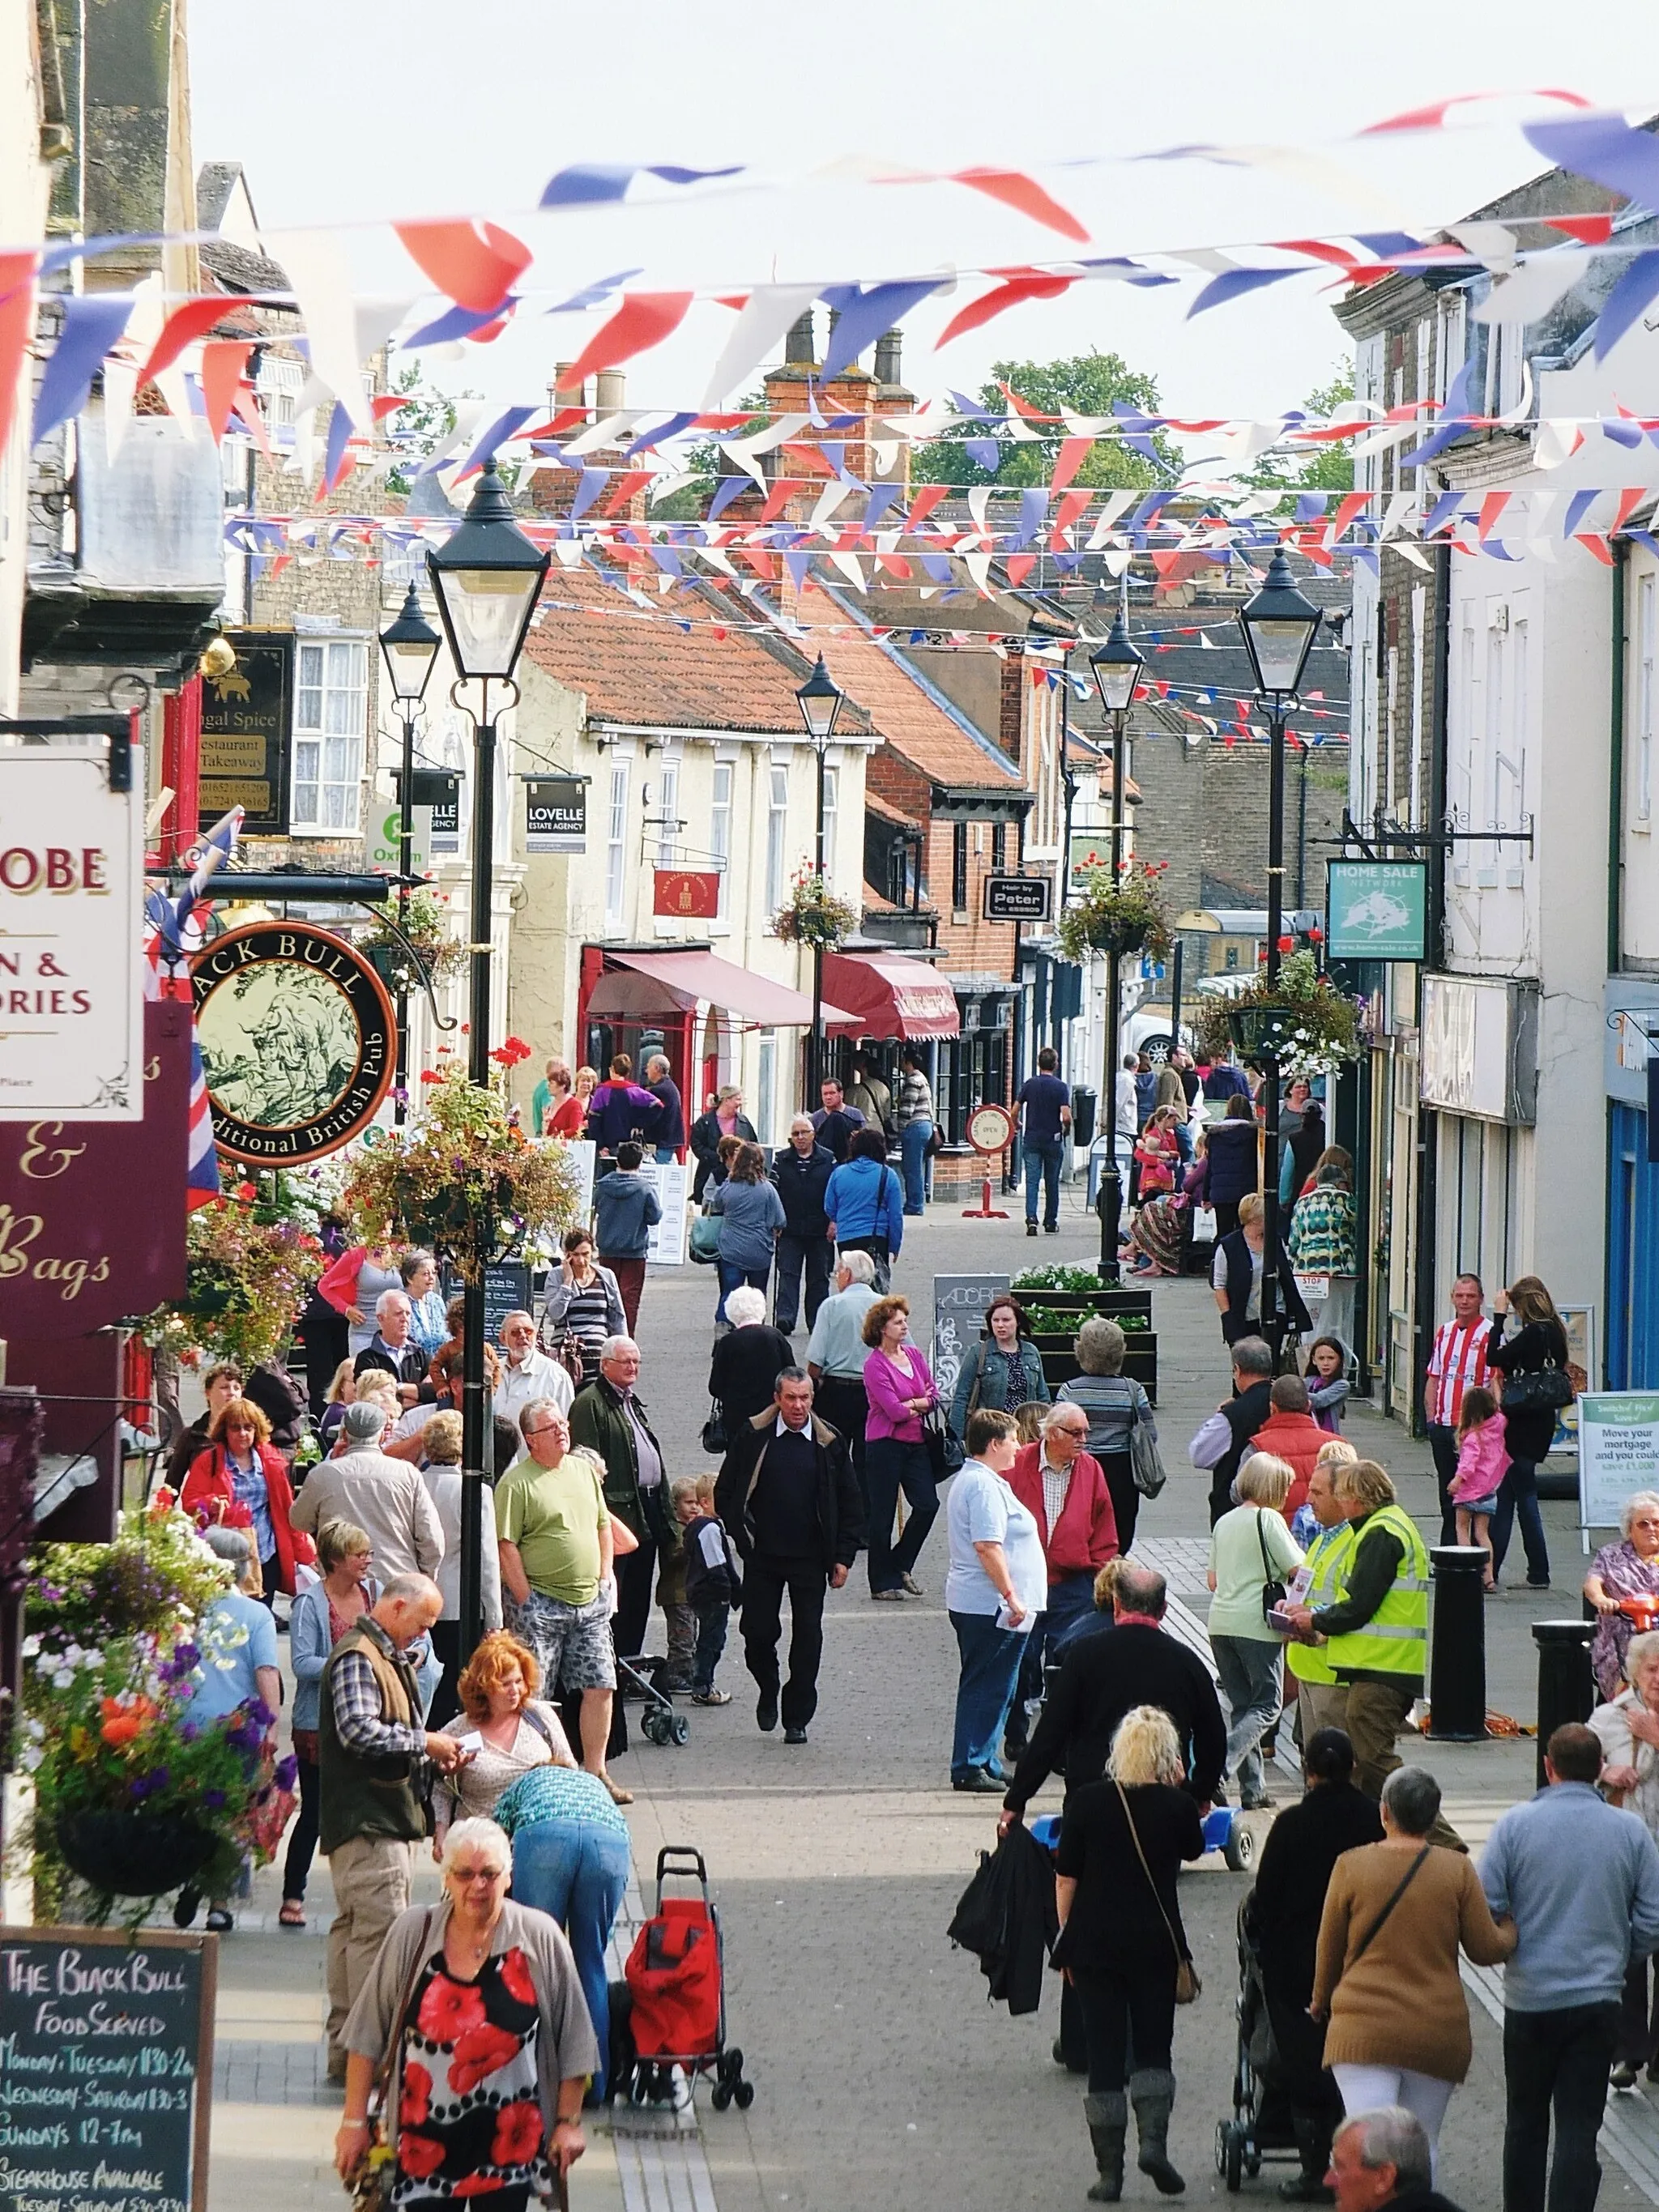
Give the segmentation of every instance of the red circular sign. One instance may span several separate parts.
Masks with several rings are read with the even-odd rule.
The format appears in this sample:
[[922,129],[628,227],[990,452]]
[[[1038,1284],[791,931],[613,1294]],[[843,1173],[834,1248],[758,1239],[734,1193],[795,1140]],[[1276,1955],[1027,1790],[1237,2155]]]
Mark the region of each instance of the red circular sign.
[[967,1119],[965,1133],[969,1144],[976,1152],[988,1156],[1000,1154],[1007,1149],[1014,1132],[1014,1117],[1006,1107],[986,1102],[975,1109]]

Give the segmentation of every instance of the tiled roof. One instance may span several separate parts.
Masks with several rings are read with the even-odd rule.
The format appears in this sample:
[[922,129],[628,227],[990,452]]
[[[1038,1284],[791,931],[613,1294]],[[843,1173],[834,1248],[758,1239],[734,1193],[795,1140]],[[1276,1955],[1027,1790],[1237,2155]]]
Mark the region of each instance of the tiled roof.
[[[805,677],[736,626],[718,635],[706,600],[690,610],[696,626],[688,633],[661,615],[652,620],[589,568],[565,570],[556,565],[549,574],[540,609],[526,642],[527,655],[568,689],[586,694],[589,715],[599,720],[653,726],[775,732],[799,738],[804,732],[795,691]],[[749,607],[733,608],[733,623],[753,621]]]
[[[866,710],[875,731],[898,752],[939,784],[957,787],[1020,788],[1018,768],[997,748],[969,733],[968,727],[937,702],[918,672],[872,638],[847,635],[814,638],[837,685]],[[797,610],[800,619],[814,627],[848,623],[853,619],[848,608],[810,581],[800,592]]]

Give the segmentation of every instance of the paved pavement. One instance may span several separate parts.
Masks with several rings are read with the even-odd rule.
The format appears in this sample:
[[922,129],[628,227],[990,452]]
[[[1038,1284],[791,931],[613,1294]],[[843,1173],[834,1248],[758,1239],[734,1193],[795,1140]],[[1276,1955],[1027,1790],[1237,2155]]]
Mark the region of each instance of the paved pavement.
[[[1049,2061],[1055,2014],[1052,1982],[1038,2016],[1016,2021],[986,2002],[975,1962],[948,1944],[944,1930],[979,1851],[994,1842],[994,1805],[951,1794],[946,1768],[957,1656],[939,1595],[945,1556],[941,1527],[923,1552],[921,1601],[875,1608],[857,1578],[829,1603],[820,1714],[804,1749],[759,1734],[735,1635],[721,1673],[735,1702],[722,1711],[693,1711],[685,1748],[637,1747],[616,1768],[636,1794],[630,1822],[646,1898],[660,1844],[693,1843],[706,1853],[726,1923],[731,2035],[744,2046],[758,2096],[749,2114],[710,2112],[700,2094],[701,2138],[644,2139],[593,2131],[572,2194],[575,2205],[654,2212],[843,2212],[847,2204],[1003,2212],[1010,2203],[1080,2205],[1091,2174],[1079,2086]],[[336,2106],[317,2075],[327,1870],[319,1865],[309,1932],[276,1932],[275,1876],[260,1876],[250,1916],[222,1948],[219,2081],[211,2212],[302,2212],[341,2203],[326,2161]],[[1170,1573],[1178,1631],[1202,1647],[1206,1480],[1185,1466],[1184,1442],[1227,1388],[1226,1368],[1207,1289],[1185,1281],[1158,1286],[1162,1428],[1170,1486],[1141,1517],[1142,1548]],[[1183,1878],[1183,1911],[1206,1984],[1204,1997],[1179,2019],[1173,2148],[1195,2203],[1224,2195],[1212,2160],[1216,2122],[1231,2106],[1237,1907],[1248,1883],[1214,1860]],[[690,1267],[652,1273],[641,1309],[642,1392],[676,1474],[698,1469],[714,1293],[709,1271]],[[896,1279],[927,1328],[933,1273],[1015,1269],[1036,1261],[1091,1261],[1098,1241],[1078,1188],[1068,1193],[1060,1235],[1028,1243],[1018,1223],[972,1223],[939,1206],[909,1231]],[[1468,2212],[1494,2206],[1503,2092],[1493,1977],[1474,1990],[1475,2066],[1448,2120],[1443,2186]],[[1547,1505],[1556,1591],[1496,1599],[1487,1609],[1491,1705],[1525,1723],[1534,1717],[1531,1619],[1576,1612],[1581,1558],[1568,1507]],[[1424,1744],[1417,1755],[1442,1778],[1456,1824],[1477,1844],[1500,1808],[1530,1791],[1534,1747],[1525,1739],[1466,1748]],[[1609,2165],[1603,2204],[1659,2203],[1659,2114],[1645,2096],[1620,2100],[1611,2127],[1632,2171]],[[1407,1506],[1431,1529],[1436,1520],[1429,1455],[1394,1425],[1356,1411],[1348,1434],[1395,1473]],[[1277,2177],[1271,2167],[1246,2193],[1265,2202]],[[1126,2197],[1152,2201],[1151,2185],[1132,2175]]]

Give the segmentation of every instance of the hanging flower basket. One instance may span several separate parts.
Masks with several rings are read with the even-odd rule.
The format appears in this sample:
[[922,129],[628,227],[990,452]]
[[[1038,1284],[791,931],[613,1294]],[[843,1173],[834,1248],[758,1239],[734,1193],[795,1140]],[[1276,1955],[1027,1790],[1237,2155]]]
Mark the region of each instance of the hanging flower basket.
[[1085,877],[1082,898],[1062,911],[1055,930],[1061,952],[1070,960],[1081,962],[1092,951],[1123,956],[1143,951],[1159,960],[1168,956],[1173,943],[1172,927],[1158,882],[1168,863],[1157,863],[1143,868],[1130,866],[1115,876],[1109,868],[1091,869]]
[[211,1831],[185,1819],[123,1811],[81,1811],[59,1819],[56,1838],[64,1863],[92,1890],[108,1896],[151,1898],[167,1894],[188,1883],[204,1869],[219,1847],[220,1838]]
[[[360,947],[389,988],[395,991],[402,979],[416,987],[425,979],[435,984],[463,972],[468,959],[467,947],[454,937],[447,926],[445,904],[440,896],[428,889],[411,891],[405,916],[399,916],[397,899],[388,900],[384,912],[389,921],[397,921],[408,942],[407,946],[383,920],[360,941]],[[411,945],[418,963],[418,973],[410,954]]]
[[773,933],[781,939],[830,951],[856,932],[860,919],[856,909],[832,892],[823,877],[811,868],[799,872],[793,879],[789,902],[777,911],[773,921]]
[[1243,1056],[1273,1057],[1284,1077],[1312,1077],[1331,1072],[1337,1065],[1358,1059],[1364,1049],[1362,1003],[1342,994],[1319,969],[1314,952],[1300,950],[1284,957],[1276,980],[1270,985],[1263,975],[1227,1006],[1227,1025]]
[[313,1192],[281,1171],[255,1174],[190,1214],[186,1226],[187,1263],[185,1295],[178,1304],[158,1309],[139,1324],[145,1340],[188,1361],[201,1354],[250,1367],[276,1356],[289,1340],[309,1286],[326,1263],[317,1234],[320,1211]]

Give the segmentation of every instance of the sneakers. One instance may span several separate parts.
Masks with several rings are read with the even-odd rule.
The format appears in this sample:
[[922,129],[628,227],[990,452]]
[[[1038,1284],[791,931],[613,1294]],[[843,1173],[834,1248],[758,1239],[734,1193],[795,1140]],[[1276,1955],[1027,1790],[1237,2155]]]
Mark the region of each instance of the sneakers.
[[1038,1224],[1034,1220],[1028,1220],[1025,1225],[1025,1232],[1028,1237],[1036,1237],[1038,1234]]
[[691,1702],[700,1706],[709,1707],[727,1706],[732,1701],[731,1694],[711,1686],[707,1689],[694,1689],[691,1693]]
[[976,1768],[964,1775],[953,1778],[951,1786],[956,1792],[975,1794],[1001,1794],[1006,1785],[997,1781],[982,1768]]

